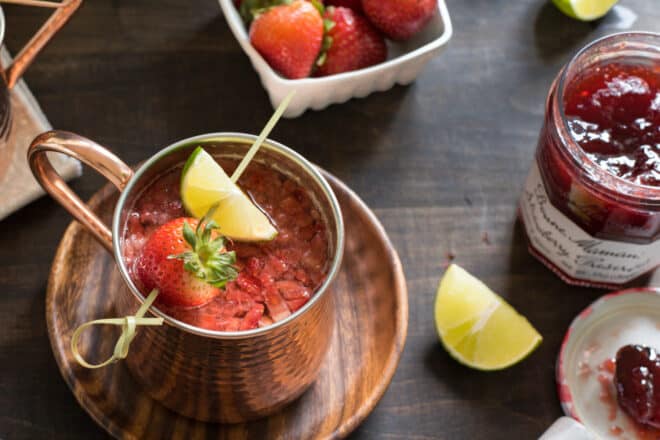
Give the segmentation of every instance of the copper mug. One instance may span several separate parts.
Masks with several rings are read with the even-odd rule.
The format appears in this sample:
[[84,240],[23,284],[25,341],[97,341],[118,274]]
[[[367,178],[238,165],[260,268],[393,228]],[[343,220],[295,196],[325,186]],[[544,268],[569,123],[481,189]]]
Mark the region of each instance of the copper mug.
[[[338,272],[343,252],[344,230],[340,208],[332,189],[316,167],[294,151],[268,139],[253,160],[278,170],[301,184],[311,195],[328,226],[330,249],[329,271],[325,281],[305,305],[290,316],[267,327],[238,332],[224,332],[202,329],[172,318],[153,306],[150,312],[165,319],[164,327],[141,327],[125,361],[136,380],[155,398],[174,411],[199,420],[235,423],[262,417],[276,411],[299,396],[314,381],[330,343],[334,323],[335,307],[330,285]],[[120,292],[106,292],[116,296],[116,309],[120,315],[132,315],[144,300],[144,296],[136,287],[129,275],[123,259],[122,244],[127,215],[141,190],[163,172],[183,163],[196,146],[201,146],[216,157],[241,158],[255,140],[254,136],[235,133],[206,134],[177,142],[161,150],[141,165],[135,172],[108,150],[90,140],[75,134],[61,131],[49,131],[37,137],[28,149],[28,157],[32,171],[40,184],[111,252],[127,287]],[[78,198],[54,170],[47,157],[47,151],[59,152],[79,159],[109,179],[121,192],[114,211],[111,230]]]
[[[81,4],[83,0],[66,0],[60,3],[54,3],[48,6],[56,8],[56,10],[19,53],[8,67],[4,68],[0,67],[0,182],[3,179],[11,162],[16,144],[8,142],[13,120],[11,109],[10,91],[15,85],[36,56],[45,46],[59,29],[60,30]],[[0,8],[0,45],[4,41],[6,22],[2,8]]]

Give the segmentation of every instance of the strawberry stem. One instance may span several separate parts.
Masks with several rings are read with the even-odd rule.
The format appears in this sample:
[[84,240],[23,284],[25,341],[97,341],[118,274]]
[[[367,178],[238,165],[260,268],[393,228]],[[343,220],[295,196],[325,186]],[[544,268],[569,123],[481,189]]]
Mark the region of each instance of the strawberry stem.
[[182,234],[184,239],[190,246],[191,250],[178,254],[168,256],[169,259],[178,259],[183,261],[185,269],[196,277],[215,287],[223,288],[230,281],[236,279],[239,270],[234,266],[236,259],[235,251],[228,252],[225,246],[226,238],[218,233],[213,239],[213,233],[218,227],[215,221],[209,220],[217,208],[215,204],[200,221],[194,232],[188,222],[184,222]]
[[319,0],[309,0],[311,4],[315,7],[322,17],[325,11],[325,10],[323,2]]
[[[331,18],[324,17],[323,20],[324,31],[323,36],[321,49],[318,57],[315,63],[317,67],[321,67],[325,62],[327,58],[327,54],[333,43],[333,38],[329,35],[329,31],[335,26],[335,22]],[[331,5],[328,9],[331,13],[335,9]]]
[[245,23],[249,25],[257,16],[267,11],[273,7],[291,3],[291,0],[243,0],[239,7],[239,13]]

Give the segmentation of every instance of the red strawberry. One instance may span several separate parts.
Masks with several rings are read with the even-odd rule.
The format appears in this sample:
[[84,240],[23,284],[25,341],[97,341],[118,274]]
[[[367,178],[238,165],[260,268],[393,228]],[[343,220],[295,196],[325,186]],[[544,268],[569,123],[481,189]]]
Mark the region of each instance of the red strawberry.
[[326,5],[331,6],[344,7],[349,8],[357,12],[362,12],[361,0],[326,0],[325,3]]
[[390,38],[394,40],[404,40],[409,38],[422,29],[424,25],[428,23],[433,16],[437,7],[437,0],[362,0],[362,6],[367,18]]
[[264,58],[272,68],[284,76],[291,79],[308,77],[320,51],[323,37],[323,21],[319,12],[311,3],[303,0],[296,0],[291,3],[272,7],[256,17],[250,28],[250,41],[255,48]]
[[316,75],[322,76],[355,70],[370,66],[385,61],[387,54],[387,49],[384,38],[380,32],[358,13],[348,8],[331,6],[325,11],[324,18],[334,23],[327,32],[327,39],[329,46],[326,53],[321,57]]
[[166,305],[189,307],[198,306],[208,302],[218,295],[226,282],[235,278],[238,273],[233,265],[236,258],[234,252],[225,252],[224,239],[213,231],[217,227],[214,222],[200,222],[193,218],[178,218],[159,227],[148,239],[136,264],[136,274],[146,291],[159,290],[157,301]]

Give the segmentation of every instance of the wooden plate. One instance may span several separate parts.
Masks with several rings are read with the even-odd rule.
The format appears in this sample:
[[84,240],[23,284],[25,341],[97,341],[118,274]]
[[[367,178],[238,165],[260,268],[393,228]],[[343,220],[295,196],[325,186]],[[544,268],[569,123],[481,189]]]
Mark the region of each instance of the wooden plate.
[[[116,438],[171,438],[180,439],[205,438],[242,439],[249,438],[270,439],[334,438],[347,436],[372,411],[391,380],[401,355],[407,332],[408,308],[406,283],[399,259],[384,230],[372,212],[348,187],[332,176],[325,173],[335,192],[343,211],[346,234],[346,247],[342,268],[333,286],[337,301],[335,330],[330,348],[318,379],[302,397],[276,415],[250,423],[237,425],[209,424],[189,419],[172,412],[144,393],[121,362],[99,370],[86,370],[73,361],[69,347],[72,330],[87,320],[115,316],[112,293],[123,282],[110,255],[75,221],[68,227],[58,248],[51,271],[46,300],[46,318],[52,348],[63,377],[81,405],[99,425]],[[96,351],[85,355],[91,359],[105,358],[111,352],[118,330],[105,326],[87,332]],[[103,219],[109,222],[118,195],[111,186],[106,186],[91,198],[90,204]]]

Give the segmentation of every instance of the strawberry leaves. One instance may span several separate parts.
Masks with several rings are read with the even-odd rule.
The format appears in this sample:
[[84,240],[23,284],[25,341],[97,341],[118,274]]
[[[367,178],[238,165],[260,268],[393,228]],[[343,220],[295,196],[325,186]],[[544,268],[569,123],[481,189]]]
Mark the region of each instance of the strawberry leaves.
[[321,50],[316,62],[316,66],[321,67],[325,62],[327,57],[327,53],[331,46],[333,42],[333,38],[329,34],[330,30],[335,26],[335,22],[331,19],[324,16],[323,19],[324,34],[322,42]]
[[243,0],[240,5],[239,12],[244,22],[247,24],[251,23],[254,18],[258,15],[277,5],[286,4],[290,3],[290,0]]
[[230,281],[234,280],[238,275],[238,270],[234,265],[236,261],[236,255],[234,251],[228,252],[225,247],[226,241],[225,237],[219,234],[214,234],[214,230],[218,229],[216,221],[208,220],[216,209],[215,205],[198,224],[194,232],[188,222],[183,222],[182,234],[185,241],[190,245],[191,249],[179,254],[169,255],[168,259],[183,260],[185,270],[191,273],[196,277],[215,287],[222,288]]

